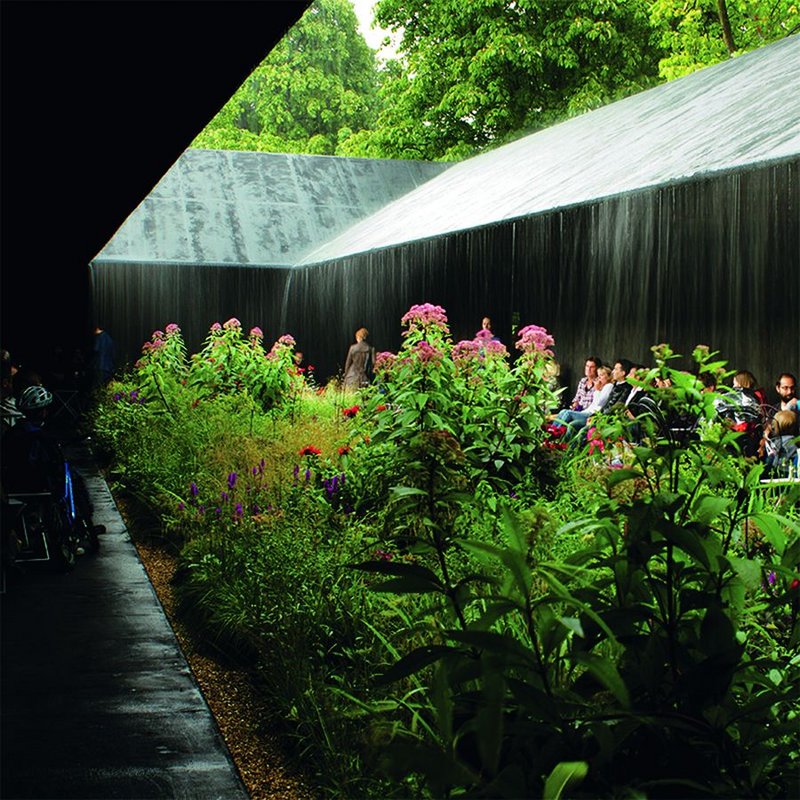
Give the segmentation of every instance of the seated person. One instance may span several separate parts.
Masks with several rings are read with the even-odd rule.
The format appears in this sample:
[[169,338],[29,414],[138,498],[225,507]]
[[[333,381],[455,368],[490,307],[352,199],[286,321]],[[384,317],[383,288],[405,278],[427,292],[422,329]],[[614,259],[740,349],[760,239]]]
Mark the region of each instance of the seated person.
[[613,385],[608,401],[604,408],[604,412],[610,411],[615,406],[619,405],[624,405],[633,387],[627,380],[628,376],[634,374],[634,365],[627,359],[617,359],[614,364],[611,374]]
[[800,457],[798,453],[797,438],[800,433],[798,426],[798,413],[788,410],[781,410],[776,413],[765,437],[765,455],[764,462],[767,468],[767,473],[777,477],[786,477],[790,472],[790,468],[796,475],[800,462]]
[[[58,502],[64,502],[72,520],[81,519],[87,524],[87,530],[100,533],[101,525],[90,529],[92,508],[86,488],[79,475],[69,467],[57,439],[44,429],[48,410],[53,400],[52,394],[41,385],[31,385],[23,391],[19,400],[19,409],[25,416],[2,438],[2,488],[10,494],[37,493],[49,492]],[[85,551],[81,546],[78,555]]]
[[796,395],[796,379],[794,375],[790,373],[782,373],[778,378],[775,386],[778,397],[778,404],[775,411],[781,410],[792,411],[800,413],[798,406],[798,399]]
[[594,387],[597,376],[597,370],[601,366],[601,362],[599,358],[595,356],[589,356],[586,360],[584,366],[584,375],[578,383],[576,392],[570,404],[569,409],[577,411],[581,411],[588,407],[592,401],[594,393]]
[[64,479],[64,459],[59,443],[43,430],[48,406],[53,402],[52,394],[42,386],[33,385],[26,388],[19,398],[18,409],[24,416],[2,439],[2,482],[5,490],[10,493],[50,492],[61,497]]
[[556,415],[555,422],[566,425],[570,429],[571,433],[575,434],[585,427],[589,419],[592,415],[600,412],[605,406],[612,391],[611,370],[607,367],[602,366],[597,369],[597,376],[592,401],[586,409],[578,411],[576,410],[564,409]]
[[[624,405],[626,417],[631,420],[630,431],[632,440],[637,443],[641,442],[646,429],[643,423],[645,419],[651,420],[656,435],[666,434],[667,424],[665,416],[659,404],[646,387],[638,385],[633,385]],[[631,372],[631,376],[642,382],[645,380],[648,370],[642,365],[635,365]],[[653,381],[651,389],[670,388],[663,385],[659,386],[657,381]]]
[[733,429],[744,433],[740,443],[745,456],[753,456],[758,453],[764,421],[762,414],[762,405],[754,389],[755,381],[751,373],[744,371],[738,371],[733,378],[733,389],[723,395],[721,405],[717,408],[720,418],[726,421]]

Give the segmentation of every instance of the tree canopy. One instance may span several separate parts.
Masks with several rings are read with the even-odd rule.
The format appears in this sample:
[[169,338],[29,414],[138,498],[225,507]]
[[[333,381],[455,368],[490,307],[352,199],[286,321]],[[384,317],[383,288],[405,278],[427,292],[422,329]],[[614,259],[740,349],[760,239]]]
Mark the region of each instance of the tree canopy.
[[357,30],[357,19],[350,0],[316,0],[193,142],[192,147],[259,151],[333,154],[340,140],[353,132],[374,125],[377,104],[378,74],[374,53]]
[[195,141],[193,146],[375,157],[455,160],[765,44],[800,30],[800,4],[793,0],[483,0],[378,0],[373,10],[378,25],[401,36],[397,57],[380,66],[359,33],[350,0],[317,0]]

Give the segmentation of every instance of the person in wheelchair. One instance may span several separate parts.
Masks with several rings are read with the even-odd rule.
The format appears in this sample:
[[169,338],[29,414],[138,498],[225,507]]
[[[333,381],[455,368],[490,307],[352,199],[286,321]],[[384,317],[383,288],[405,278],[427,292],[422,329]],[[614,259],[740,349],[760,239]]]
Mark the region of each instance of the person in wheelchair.
[[80,556],[95,540],[91,523],[91,508],[86,491],[78,474],[71,469],[63,454],[59,441],[44,428],[49,407],[53,400],[52,394],[42,386],[35,385],[25,388],[19,399],[18,408],[25,416],[2,437],[2,487],[9,495],[20,494],[49,493],[56,502],[62,504],[72,525],[87,534],[79,544],[76,553]]

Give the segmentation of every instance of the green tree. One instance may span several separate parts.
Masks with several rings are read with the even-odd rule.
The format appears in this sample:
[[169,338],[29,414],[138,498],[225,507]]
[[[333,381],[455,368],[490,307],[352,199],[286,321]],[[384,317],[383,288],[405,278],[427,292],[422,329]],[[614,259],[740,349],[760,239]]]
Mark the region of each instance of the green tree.
[[654,0],[651,9],[651,22],[659,34],[661,44],[667,52],[659,66],[659,75],[668,81],[725,59],[770,43],[800,30],[800,4],[793,0]]
[[194,141],[191,146],[200,148],[334,154],[340,142],[355,132],[371,127],[376,118],[378,75],[374,54],[357,30],[357,20],[350,0],[316,0]]
[[594,108],[610,100],[651,85],[657,79],[659,59],[664,55],[657,43],[645,0],[572,0],[556,3],[545,0],[379,0],[375,10],[377,21],[385,28],[402,31],[401,62],[387,69],[383,88],[384,108],[373,135],[362,136],[359,144],[366,155],[436,159],[457,159],[507,138],[510,134],[541,128],[562,117]]

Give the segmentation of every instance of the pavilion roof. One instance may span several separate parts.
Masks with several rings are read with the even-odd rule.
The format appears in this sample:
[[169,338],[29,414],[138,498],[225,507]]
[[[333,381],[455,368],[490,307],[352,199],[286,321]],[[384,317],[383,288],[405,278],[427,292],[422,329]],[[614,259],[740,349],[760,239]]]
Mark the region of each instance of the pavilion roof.
[[293,265],[311,250],[393,200],[413,190],[451,165],[438,163],[250,152],[189,149],[185,151],[94,259],[95,263],[121,262],[174,263],[282,267]]
[[301,263],[307,265],[536,214],[624,193],[800,154],[800,35],[794,35],[771,45],[642,92],[512,142],[459,163],[356,224],[305,256]]

